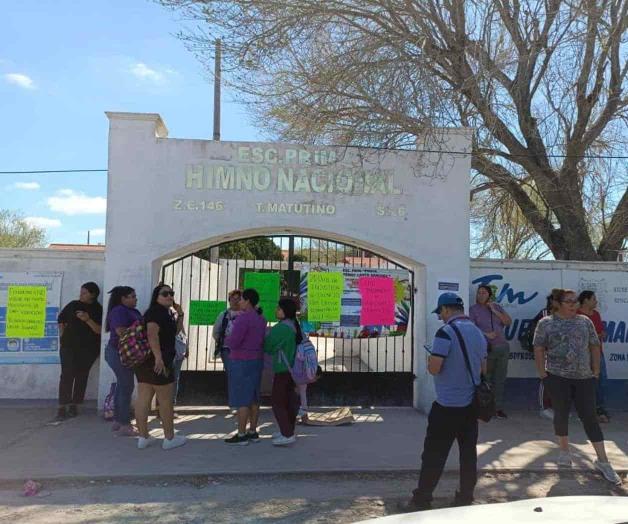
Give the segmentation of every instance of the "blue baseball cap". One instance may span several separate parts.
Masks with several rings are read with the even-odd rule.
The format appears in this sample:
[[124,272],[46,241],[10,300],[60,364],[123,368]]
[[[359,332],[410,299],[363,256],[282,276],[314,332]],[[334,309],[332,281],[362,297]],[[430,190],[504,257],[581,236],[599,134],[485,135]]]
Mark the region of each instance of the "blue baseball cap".
[[437,307],[432,313],[438,314],[442,306],[455,305],[463,306],[464,303],[461,297],[455,293],[451,292],[447,292],[440,295],[438,299]]

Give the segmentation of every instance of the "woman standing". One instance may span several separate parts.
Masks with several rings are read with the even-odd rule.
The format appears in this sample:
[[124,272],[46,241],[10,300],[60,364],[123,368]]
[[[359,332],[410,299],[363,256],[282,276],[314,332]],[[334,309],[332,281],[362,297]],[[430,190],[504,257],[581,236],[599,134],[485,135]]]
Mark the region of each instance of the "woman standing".
[[90,370],[100,352],[100,340],[102,317],[103,310],[97,299],[100,293],[98,285],[93,282],[87,282],[81,286],[79,300],[75,300],[67,304],[58,316],[60,335],[60,349],[61,371],[59,386],[59,406],[56,420],[64,420],[68,417],[75,417],[78,413],[77,406],[83,403]]
[[[225,345],[230,349],[228,371],[229,404],[232,409],[237,409],[238,429],[236,434],[224,441],[229,444],[247,445],[251,442],[259,442],[259,436],[257,426],[259,414],[260,386],[263,366],[263,350],[266,327],[266,321],[262,315],[262,310],[257,308],[259,301],[259,295],[257,291],[249,288],[243,291],[239,305],[240,313],[234,320],[232,331],[226,338]],[[250,420],[248,432],[246,426],[247,420]]]
[[621,480],[608,461],[605,449],[604,438],[596,414],[595,395],[596,381],[600,371],[600,343],[593,324],[587,317],[577,314],[578,303],[577,294],[573,290],[561,289],[558,294],[559,308],[555,313],[540,320],[535,331],[534,341],[535,361],[539,375],[548,391],[551,398],[554,411],[554,426],[560,449],[558,461],[559,466],[571,467],[572,462],[569,450],[568,428],[569,416],[572,400],[585,431],[597,455],[595,466],[610,483],[621,484]]
[[174,428],[174,415],[173,402],[175,382],[174,361],[176,356],[175,341],[178,327],[177,314],[173,307],[174,301],[174,292],[168,285],[160,284],[153,289],[150,305],[144,316],[151,353],[148,359],[134,369],[138,382],[138,396],[136,406],[136,418],[139,431],[138,448],[143,449],[149,446],[155,439],[149,436],[148,429],[148,416],[153,395],[157,395],[158,407],[165,438],[162,444],[164,450],[172,449],[186,444],[186,438],[182,435],[175,435]]
[[496,406],[496,417],[504,419],[508,416],[503,410],[504,387],[508,371],[509,351],[509,345],[504,334],[504,327],[511,324],[512,320],[502,307],[493,301],[493,291],[488,285],[479,285],[476,296],[476,304],[470,307],[469,317],[484,334],[488,342],[487,379],[492,386],[495,394]]
[[605,406],[605,397],[604,390],[607,378],[607,368],[602,343],[605,336],[604,327],[600,314],[597,310],[598,302],[595,293],[590,290],[585,290],[580,293],[578,300],[580,306],[578,313],[586,316],[591,320],[600,341],[600,373],[597,381],[596,394],[596,405],[598,418],[600,422],[607,423],[611,420]]
[[276,316],[279,321],[271,330],[265,340],[264,351],[272,356],[274,374],[271,399],[273,412],[280,430],[279,434],[275,435],[272,442],[276,446],[286,446],[296,442],[295,426],[300,403],[299,397],[295,391],[296,386],[288,368],[294,365],[296,346],[303,341],[302,331],[297,318],[297,305],[292,299],[281,299],[276,309]]
[[114,422],[112,429],[119,436],[137,436],[138,434],[131,424],[131,404],[134,387],[134,378],[133,371],[121,364],[118,348],[120,334],[127,328],[136,321],[142,321],[142,314],[136,309],[137,301],[135,290],[127,286],[116,286],[110,292],[105,330],[111,332],[109,340],[105,350],[105,359],[115,375],[117,384],[114,397]]

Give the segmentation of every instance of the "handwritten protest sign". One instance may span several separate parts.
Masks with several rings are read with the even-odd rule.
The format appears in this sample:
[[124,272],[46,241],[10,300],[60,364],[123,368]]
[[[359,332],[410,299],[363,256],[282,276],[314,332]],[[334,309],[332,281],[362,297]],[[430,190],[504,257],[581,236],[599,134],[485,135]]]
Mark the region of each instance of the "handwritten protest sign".
[[307,277],[308,293],[308,321],[313,322],[336,322],[340,320],[341,312],[341,299],[344,287],[344,279],[342,273],[336,272],[309,272]]
[[47,290],[46,286],[25,286],[17,285],[8,287],[7,300],[6,337],[13,338],[43,338],[45,332],[46,310],[46,294]]
[[213,325],[218,315],[222,312],[227,309],[226,301],[198,301],[194,300],[189,302],[189,325]]
[[393,278],[364,276],[359,278],[358,283],[361,299],[360,324],[368,326],[379,325],[391,325],[395,323],[395,294]]
[[263,308],[263,316],[268,321],[276,321],[275,312],[280,294],[280,275],[276,272],[247,272],[244,276],[244,288],[253,288],[259,293],[260,297],[259,307]]

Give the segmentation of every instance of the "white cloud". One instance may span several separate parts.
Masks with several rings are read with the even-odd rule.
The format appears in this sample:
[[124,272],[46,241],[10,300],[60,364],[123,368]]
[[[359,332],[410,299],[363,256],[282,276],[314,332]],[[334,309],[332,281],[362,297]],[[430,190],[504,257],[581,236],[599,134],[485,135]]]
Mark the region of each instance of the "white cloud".
[[24,74],[18,73],[8,73],[4,75],[5,81],[11,84],[16,85],[22,88],[27,89],[35,89],[35,85],[32,79],[28,76]]
[[142,63],[137,63],[131,67],[131,73],[138,78],[152,81],[156,83],[160,83],[164,80],[164,75],[160,72],[147,66],[146,64]]
[[39,190],[41,186],[40,185],[39,183],[35,182],[15,182],[12,187],[16,189],[29,190]]
[[103,228],[98,228],[90,230],[90,235],[93,236],[97,237],[104,236],[106,232],[107,231]]
[[35,227],[46,228],[57,228],[62,226],[61,220],[44,217],[26,217],[24,220],[30,225]]
[[155,84],[162,84],[167,80],[167,76],[174,76],[178,75],[178,72],[170,68],[165,68],[161,70],[151,67],[144,63],[139,62],[134,64],[130,68],[130,72],[139,79],[149,81]]
[[87,195],[81,192],[75,191],[71,189],[63,189],[58,191],[55,195],[47,199],[48,206],[53,211],[69,215],[94,214],[104,214],[106,211],[106,198],[97,196],[93,197]]

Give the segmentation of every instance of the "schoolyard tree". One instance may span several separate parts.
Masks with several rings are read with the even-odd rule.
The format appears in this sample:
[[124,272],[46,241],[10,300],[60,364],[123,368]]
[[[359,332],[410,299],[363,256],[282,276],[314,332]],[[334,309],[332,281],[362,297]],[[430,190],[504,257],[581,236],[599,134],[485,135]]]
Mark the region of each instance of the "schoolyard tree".
[[10,210],[0,210],[0,248],[22,248],[45,247],[46,241],[46,233],[44,229],[29,224],[20,213]]
[[411,147],[434,126],[466,126],[476,130],[471,164],[476,173],[475,194],[490,189],[509,198],[556,259],[614,260],[628,235],[628,193],[625,182],[607,193],[603,221],[594,225],[587,214],[587,200],[593,197],[590,164],[595,158],[625,156],[627,137],[628,0],[265,0],[161,0],[160,4],[183,11],[184,16],[200,22],[198,29],[180,35],[211,71],[214,39],[221,38],[224,60],[224,75],[277,138],[302,142]]
[[[283,260],[282,250],[270,237],[255,237],[253,238],[233,241],[220,245],[218,249],[219,254],[219,258],[226,259],[255,260],[272,260],[279,261]],[[197,252],[196,255],[207,260],[211,260],[211,249],[207,248]]]

